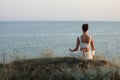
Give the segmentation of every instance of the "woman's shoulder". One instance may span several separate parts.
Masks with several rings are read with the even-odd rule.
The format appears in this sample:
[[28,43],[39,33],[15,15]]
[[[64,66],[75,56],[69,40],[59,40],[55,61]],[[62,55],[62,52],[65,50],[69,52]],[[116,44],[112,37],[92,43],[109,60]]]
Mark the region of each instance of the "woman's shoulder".
[[85,35],[83,35],[83,34],[79,36],[81,37]]
[[92,41],[93,43],[94,40],[92,36],[90,36],[90,41]]

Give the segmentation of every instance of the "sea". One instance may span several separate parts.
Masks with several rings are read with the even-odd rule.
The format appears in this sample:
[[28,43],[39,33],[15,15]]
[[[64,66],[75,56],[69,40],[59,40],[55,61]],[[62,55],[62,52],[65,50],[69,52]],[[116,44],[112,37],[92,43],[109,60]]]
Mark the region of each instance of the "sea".
[[106,57],[109,59],[115,58],[119,58],[120,60],[120,22],[110,21],[18,21],[10,22],[6,21],[8,22],[0,22],[0,62],[6,61],[12,61],[13,58],[20,59],[39,58],[47,56],[47,57],[51,56],[58,57],[63,57],[70,56],[69,53],[69,48],[75,48],[76,44],[76,40],[78,36],[82,35],[82,24],[87,23],[89,24],[89,32],[88,30],[89,35],[93,37],[95,45],[96,50],[96,54],[94,55],[101,55]]

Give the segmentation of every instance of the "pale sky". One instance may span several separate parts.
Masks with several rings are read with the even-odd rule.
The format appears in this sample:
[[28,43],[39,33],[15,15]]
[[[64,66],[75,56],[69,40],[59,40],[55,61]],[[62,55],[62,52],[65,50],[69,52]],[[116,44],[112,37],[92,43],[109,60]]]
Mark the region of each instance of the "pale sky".
[[78,20],[81,21],[85,20],[92,21],[120,21],[120,0],[0,0],[0,21],[35,21],[43,21],[47,20],[48,21],[53,20],[51,21],[62,20],[70,20],[74,21]]

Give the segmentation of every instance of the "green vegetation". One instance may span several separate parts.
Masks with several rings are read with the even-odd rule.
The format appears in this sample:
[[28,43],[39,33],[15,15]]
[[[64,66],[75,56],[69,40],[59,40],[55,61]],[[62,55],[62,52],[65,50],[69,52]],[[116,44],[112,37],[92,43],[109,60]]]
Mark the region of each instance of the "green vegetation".
[[94,59],[95,60],[90,60],[78,59],[80,60],[71,57],[51,58],[41,58],[37,59],[23,60],[16,61],[9,63],[8,63],[4,65],[0,64],[0,72],[3,72],[0,75],[1,80],[120,80],[120,65],[115,62],[111,61],[108,61],[102,58],[100,58],[96,56]]

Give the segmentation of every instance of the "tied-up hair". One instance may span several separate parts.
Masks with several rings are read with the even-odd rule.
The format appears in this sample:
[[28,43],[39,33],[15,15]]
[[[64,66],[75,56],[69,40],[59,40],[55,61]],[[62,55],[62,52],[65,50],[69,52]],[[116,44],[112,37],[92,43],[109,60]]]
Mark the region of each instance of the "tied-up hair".
[[88,24],[83,24],[82,27],[83,32],[86,32],[88,29]]

